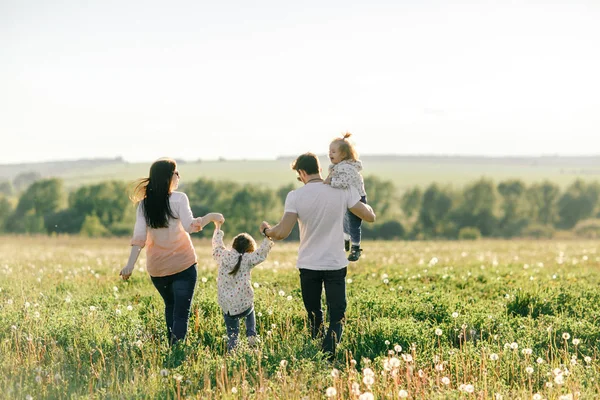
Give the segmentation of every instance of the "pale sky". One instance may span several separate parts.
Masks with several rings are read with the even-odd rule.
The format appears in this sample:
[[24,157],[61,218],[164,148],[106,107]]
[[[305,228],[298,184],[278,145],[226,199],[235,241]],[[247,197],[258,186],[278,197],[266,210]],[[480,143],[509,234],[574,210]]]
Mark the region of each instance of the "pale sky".
[[266,159],[310,151],[326,154],[331,138],[350,130],[361,154],[563,155],[600,154],[600,0],[524,1],[448,1],[312,0],[294,1],[268,0],[192,1],[106,0],[0,0],[0,163],[121,156],[130,161],[151,161],[163,155],[190,160],[224,158]]

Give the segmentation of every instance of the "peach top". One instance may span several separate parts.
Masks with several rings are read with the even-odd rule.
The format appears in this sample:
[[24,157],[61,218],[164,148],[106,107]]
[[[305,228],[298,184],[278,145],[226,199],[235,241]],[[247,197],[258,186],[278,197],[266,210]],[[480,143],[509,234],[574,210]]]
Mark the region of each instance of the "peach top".
[[136,219],[131,245],[146,247],[147,257],[147,264],[146,268],[150,276],[159,277],[173,275],[186,269],[196,263],[197,259],[189,233],[193,231],[192,227],[193,215],[189,203],[188,197],[183,192],[172,192],[169,197],[170,207],[175,219],[169,218],[168,227],[155,229],[147,226],[143,210],[143,201],[138,204]]

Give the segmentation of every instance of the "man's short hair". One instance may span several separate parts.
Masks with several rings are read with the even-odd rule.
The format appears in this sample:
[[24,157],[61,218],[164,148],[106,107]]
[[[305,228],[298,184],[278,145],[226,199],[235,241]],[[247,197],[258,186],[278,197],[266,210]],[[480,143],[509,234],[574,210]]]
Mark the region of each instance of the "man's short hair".
[[320,165],[318,157],[314,154],[309,152],[301,155],[293,162],[291,166],[293,170],[298,171],[303,170],[306,174],[311,175],[316,174],[320,172]]

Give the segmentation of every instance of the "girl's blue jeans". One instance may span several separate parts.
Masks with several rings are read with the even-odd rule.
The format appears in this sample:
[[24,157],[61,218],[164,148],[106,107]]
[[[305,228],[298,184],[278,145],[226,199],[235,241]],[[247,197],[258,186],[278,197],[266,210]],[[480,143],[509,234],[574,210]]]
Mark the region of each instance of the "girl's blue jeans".
[[[347,210],[344,219],[344,232],[350,236],[351,243],[357,245],[361,243],[361,230],[362,220],[351,212],[350,210]],[[366,204],[367,200],[366,196],[362,196],[360,200],[361,202]]]
[[239,333],[240,319],[245,318],[246,332],[246,337],[256,336],[256,323],[254,307],[252,306],[240,314],[231,316],[230,314],[226,313],[223,314],[228,337],[227,350],[229,351],[236,347],[238,340]]

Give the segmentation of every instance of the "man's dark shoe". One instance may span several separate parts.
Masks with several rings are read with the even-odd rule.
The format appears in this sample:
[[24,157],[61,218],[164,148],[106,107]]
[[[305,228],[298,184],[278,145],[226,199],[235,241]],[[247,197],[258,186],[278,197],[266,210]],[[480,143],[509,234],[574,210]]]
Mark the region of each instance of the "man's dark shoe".
[[344,243],[344,247],[346,252],[350,250],[350,242],[349,240],[345,240]]
[[362,249],[355,245],[352,245],[351,252],[349,256],[348,255],[348,260],[352,262],[356,261],[360,258],[362,251]]

